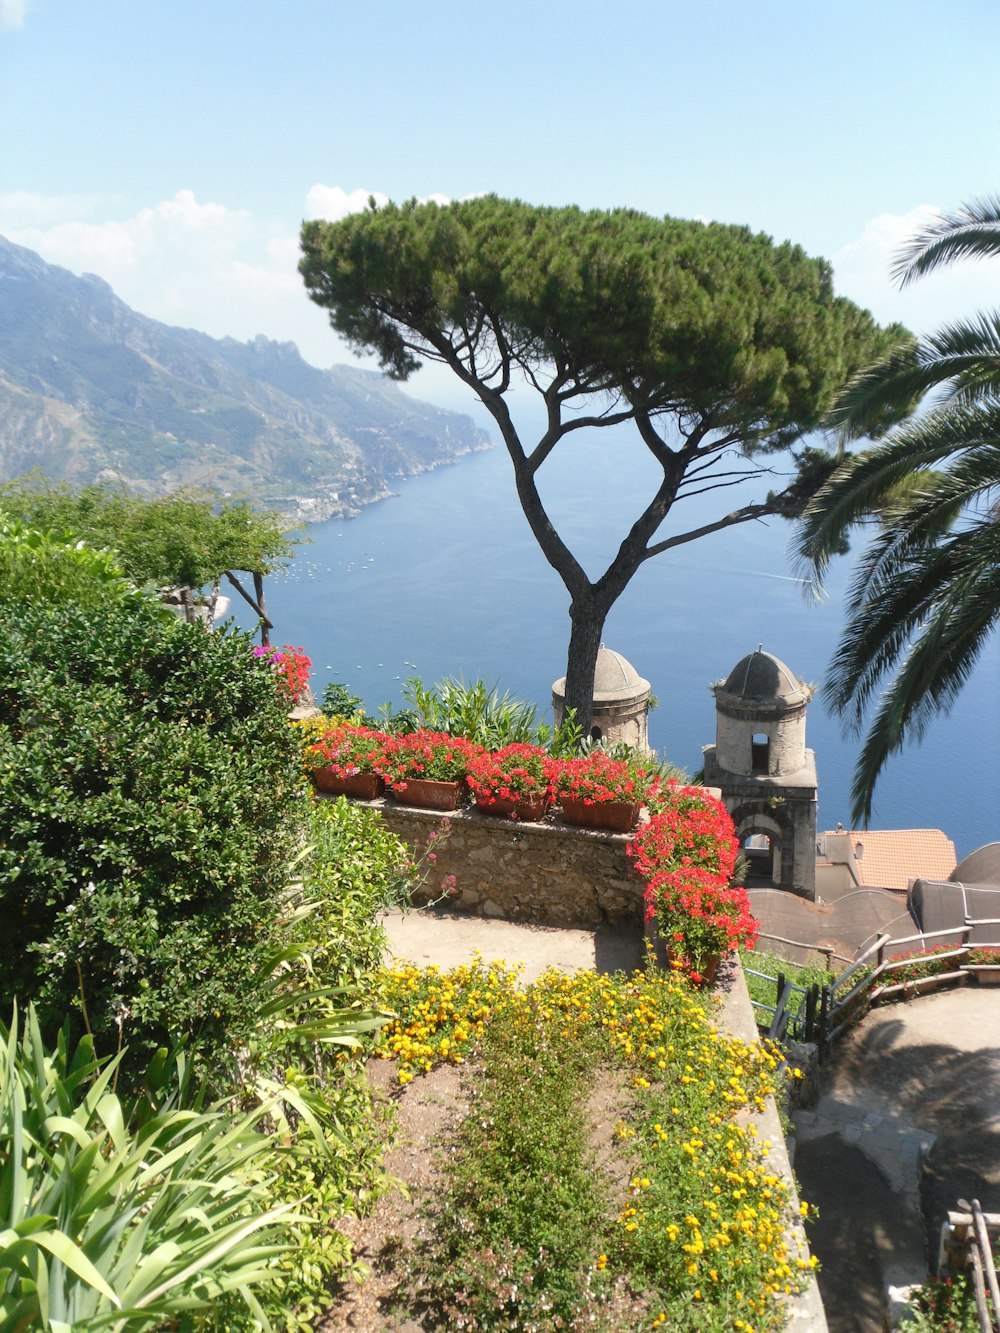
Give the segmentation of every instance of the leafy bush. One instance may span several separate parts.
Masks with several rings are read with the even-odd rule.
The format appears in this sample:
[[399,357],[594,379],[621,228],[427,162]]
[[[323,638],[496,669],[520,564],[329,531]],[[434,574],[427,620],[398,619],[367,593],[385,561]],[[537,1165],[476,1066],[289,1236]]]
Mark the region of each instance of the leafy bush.
[[[375,811],[340,800],[313,804],[308,853],[302,865],[301,908],[287,926],[286,968],[274,978],[289,1006],[270,1015],[280,1021],[254,1039],[253,1053],[257,1067],[281,1072],[286,1084],[270,1089],[280,1096],[296,1095],[308,1107],[318,1128],[311,1136],[300,1116],[291,1137],[303,1150],[283,1155],[273,1187],[273,1201],[295,1202],[297,1215],[288,1228],[293,1247],[280,1257],[281,1283],[260,1299],[274,1326],[290,1329],[312,1329],[329,1302],[329,1280],[352,1264],[351,1243],[331,1223],[361,1206],[372,1204],[390,1184],[380,1162],[386,1110],[376,1106],[364,1066],[365,1048],[346,1048],[336,1040],[375,1025],[371,1013],[359,1006],[373,994],[387,939],[377,917],[382,909],[408,902],[410,881],[423,870]],[[237,1315],[227,1310],[227,1329],[243,1326]],[[326,1218],[331,1224],[316,1227],[301,1219]],[[328,1040],[316,1041],[315,1033],[326,1028]]]
[[0,515],[0,597],[6,601],[40,600],[89,607],[110,599],[136,597],[134,585],[124,574],[118,561],[108,551],[91,549],[81,541],[65,540]]
[[93,546],[113,549],[126,574],[137,583],[179,584],[197,588],[212,583],[229,569],[267,573],[286,564],[294,545],[280,514],[256,511],[244,502],[229,502],[183,494],[151,500],[132,495],[120,488],[97,485],[77,489],[66,485],[53,485],[38,474],[0,488],[0,506],[13,517],[55,533],[69,533]]
[[[386,706],[379,710],[384,731],[397,735],[423,729],[466,738],[483,748],[497,750],[513,744],[529,744],[541,746],[557,757],[576,753],[583,735],[570,716],[556,729],[538,720],[538,710],[534,704],[513,698],[506,690],[501,696],[498,683],[491,685],[479,680],[470,685],[459,679],[448,677],[428,688],[419,678],[408,678],[402,691],[407,707],[397,712]],[[330,702],[341,701],[339,696],[330,694]],[[348,694],[342,702],[354,698]]]
[[92,608],[0,604],[0,629],[6,649],[0,662],[0,906],[6,926],[0,944],[0,1004],[18,997],[37,1002],[44,1029],[55,1031],[70,1012],[77,1031],[88,1025],[103,1051],[127,1041],[135,1053],[182,1037],[205,1049],[239,1041],[253,1025],[260,984],[259,962],[274,946],[274,923],[290,857],[301,836],[298,749],[269,665],[254,663],[246,635],[219,636],[162,617],[157,608],[135,601]]

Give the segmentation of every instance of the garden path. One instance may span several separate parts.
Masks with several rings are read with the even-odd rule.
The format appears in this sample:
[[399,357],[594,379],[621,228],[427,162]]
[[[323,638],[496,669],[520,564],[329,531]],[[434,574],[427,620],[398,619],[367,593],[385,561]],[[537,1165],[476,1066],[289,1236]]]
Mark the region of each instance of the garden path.
[[882,1329],[883,1303],[871,1296],[923,1279],[929,1258],[935,1259],[940,1223],[959,1198],[978,1198],[986,1211],[1000,1211],[1000,989],[971,986],[875,1008],[838,1045],[835,1058],[823,1071],[821,1098],[812,1110],[795,1113],[795,1167],[805,1196],[819,1207],[819,1219],[810,1230],[810,1243],[822,1263],[819,1279],[831,1333],[876,1333]]

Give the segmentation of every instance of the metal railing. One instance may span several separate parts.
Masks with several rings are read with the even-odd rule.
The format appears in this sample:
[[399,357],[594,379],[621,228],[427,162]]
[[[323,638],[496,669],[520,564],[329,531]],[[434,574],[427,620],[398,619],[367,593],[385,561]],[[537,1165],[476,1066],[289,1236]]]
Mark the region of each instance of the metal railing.
[[949,1270],[959,1272],[972,1268],[973,1290],[981,1333],[1000,1333],[1000,1288],[994,1263],[992,1237],[1000,1233],[1000,1214],[984,1214],[978,1200],[973,1198],[971,1205],[959,1198],[957,1211],[949,1211],[941,1232],[938,1261],[939,1275]]
[[[963,926],[898,938],[880,932],[872,944],[841,973],[825,985],[805,988],[794,985],[780,971],[777,976],[746,967],[749,974],[775,983],[775,1004],[753,1000],[755,1010],[769,1016],[765,1021],[758,1020],[759,1029],[780,1042],[788,1037],[817,1042],[821,1061],[831,1052],[833,1043],[867,1007],[900,994],[912,994],[942,983],[965,983],[975,972],[1000,966],[1000,948],[993,942],[978,945],[971,940],[976,927],[1000,927],[1000,919],[965,919]],[[954,967],[925,976],[892,981],[893,975],[913,966],[932,940],[957,941],[951,948],[932,954],[935,964],[954,962]],[[830,946],[809,946],[777,936],[760,936],[793,947],[808,948],[827,957],[827,968],[836,955]],[[994,964],[975,964],[968,961],[971,951],[980,948],[997,947],[998,961]],[[886,957],[887,948],[905,951],[907,945],[916,946],[905,956]],[[796,993],[806,998],[793,1011],[793,998]]]

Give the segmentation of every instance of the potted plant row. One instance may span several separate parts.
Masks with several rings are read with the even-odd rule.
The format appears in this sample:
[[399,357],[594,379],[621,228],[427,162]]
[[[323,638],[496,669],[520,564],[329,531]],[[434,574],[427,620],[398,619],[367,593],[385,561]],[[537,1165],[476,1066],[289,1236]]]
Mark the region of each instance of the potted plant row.
[[487,814],[521,820],[540,820],[557,799],[565,821],[574,825],[623,833],[635,828],[642,805],[655,799],[660,781],[650,776],[641,759],[617,760],[599,748],[574,759],[556,759],[536,745],[513,744],[496,751],[486,750],[463,738],[423,729],[394,737],[354,723],[311,723],[304,763],[319,791],[370,800],[386,791],[399,803],[441,810],[454,810],[467,788],[479,809]]

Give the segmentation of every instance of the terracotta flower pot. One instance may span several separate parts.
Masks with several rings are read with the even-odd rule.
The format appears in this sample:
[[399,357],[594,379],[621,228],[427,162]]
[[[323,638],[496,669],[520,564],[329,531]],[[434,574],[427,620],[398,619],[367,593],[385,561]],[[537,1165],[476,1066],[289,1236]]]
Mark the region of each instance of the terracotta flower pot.
[[561,803],[563,818],[567,823],[577,826],[619,833],[631,832],[638,820],[641,806],[637,804],[604,802],[586,804],[583,800],[562,796]]
[[[661,941],[657,941],[656,953],[658,962],[665,970],[673,968],[675,961],[679,966],[675,969],[681,974],[693,979],[684,964],[684,957],[674,955],[670,949],[665,947]],[[720,955],[714,955],[706,960],[704,967],[696,974],[700,979],[694,983],[700,987],[707,989],[714,984],[721,959]]]
[[524,821],[537,821],[543,818],[550,803],[546,796],[539,796],[532,798],[515,799],[499,797],[493,798],[476,796],[476,806],[485,813],[494,816]]
[[317,791],[325,794],[342,795],[355,799],[372,800],[384,793],[384,781],[374,773],[360,773],[346,777],[338,776],[332,768],[317,768],[312,771],[312,778]]
[[451,811],[456,810],[462,786],[461,782],[450,782],[421,779],[408,779],[402,789],[392,789],[392,796],[400,804],[408,806],[441,811]]

